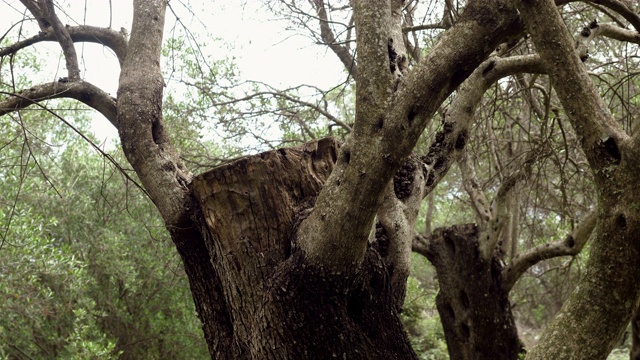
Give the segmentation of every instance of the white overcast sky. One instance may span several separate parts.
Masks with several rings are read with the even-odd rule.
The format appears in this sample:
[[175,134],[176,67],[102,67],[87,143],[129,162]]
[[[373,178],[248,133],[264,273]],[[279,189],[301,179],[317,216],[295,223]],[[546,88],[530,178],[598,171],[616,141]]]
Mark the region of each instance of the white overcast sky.
[[[285,30],[286,22],[273,20],[273,16],[262,4],[261,0],[229,0],[225,1],[189,0],[171,0],[170,4],[184,25],[198,37],[201,45],[206,45],[206,51],[216,59],[234,57],[243,80],[258,80],[280,88],[298,85],[303,83],[328,88],[338,83],[344,76],[336,56],[325,47],[314,45],[310,39]],[[59,6],[58,14],[63,22],[71,25],[82,24],[105,27],[130,29],[132,16],[132,0],[68,0],[56,2]],[[95,44],[77,45],[84,79],[93,83],[112,94],[116,93],[119,67],[115,57],[107,49]],[[46,66],[36,81],[50,81],[66,75],[64,60],[59,53],[57,44],[38,45],[35,50],[47,56]],[[18,0],[1,0],[0,11],[3,18],[1,32],[6,31],[9,25],[22,19],[24,7]],[[116,133],[105,120],[96,122],[96,132],[103,136],[112,136]],[[165,40],[169,37],[174,26],[180,27],[170,9],[167,9]],[[24,27],[25,37],[37,34],[37,29]],[[221,38],[221,41],[211,40],[209,44],[205,44],[206,39]]]

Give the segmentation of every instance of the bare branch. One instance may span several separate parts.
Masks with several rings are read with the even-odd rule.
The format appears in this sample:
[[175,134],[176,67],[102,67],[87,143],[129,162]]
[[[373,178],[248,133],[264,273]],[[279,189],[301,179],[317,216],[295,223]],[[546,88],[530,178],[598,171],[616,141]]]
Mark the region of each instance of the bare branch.
[[640,32],[631,30],[628,30],[612,24],[608,24],[599,24],[599,35],[608,37],[616,40],[628,42],[638,44],[640,44]]
[[[469,196],[475,212],[477,221],[480,227],[485,227],[484,225],[490,221],[491,217],[491,208],[480,186],[477,181],[475,173],[475,168],[472,162],[466,157],[466,152],[465,150],[458,160],[459,167],[464,187]],[[485,240],[481,238],[482,241]]]
[[51,26],[48,20],[44,16],[36,0],[19,0],[28,10],[34,17],[37,21],[38,24],[41,31],[47,31]]
[[509,265],[503,269],[502,273],[503,283],[508,292],[517,281],[529,268],[543,260],[561,256],[575,256],[582,250],[596,225],[597,215],[597,210],[594,210],[587,214],[577,227],[563,239],[551,243],[547,243],[536,247],[522,254],[517,255]]
[[336,117],[326,110],[315,104],[304,101],[291,96],[283,92],[267,91],[263,91],[248,95],[244,97],[228,101],[222,102],[218,102],[211,105],[214,106],[221,106],[240,102],[249,100],[266,95],[285,99],[289,101],[309,108],[321,114],[331,121],[343,128],[349,132],[351,131],[351,127],[343,121]]
[[441,23],[437,23],[433,24],[424,24],[412,26],[403,27],[402,30],[404,33],[424,30],[441,29],[445,30],[449,28],[451,26],[446,26],[445,24]]
[[26,108],[33,104],[46,100],[60,98],[73,98],[85,104],[98,111],[102,114],[117,128],[116,113],[116,99],[92,84],[84,81],[79,81],[75,82],[55,82],[38,85],[15,94],[2,92],[9,97],[0,100],[0,116],[15,111]]
[[[420,62],[422,58],[422,52],[418,38],[418,37],[415,31],[406,32],[404,29],[413,27],[416,8],[417,6],[417,2],[410,2],[405,8],[404,22],[405,26],[403,29],[403,38],[407,51],[416,62]],[[409,40],[409,34],[412,37],[413,43]]]
[[513,173],[503,179],[493,200],[490,207],[490,219],[481,226],[481,231],[479,236],[480,254],[485,260],[489,260],[493,255],[501,235],[510,218],[507,214],[509,195],[517,183],[526,179],[530,176],[532,165],[540,153],[540,151],[531,151],[520,167]]
[[[124,35],[120,32],[115,31],[111,29],[84,25],[79,25],[66,28],[73,42],[88,42],[100,44],[106,46],[115,52],[121,66],[126,56],[127,48],[127,41]],[[0,48],[0,57],[13,54],[20,50],[37,43],[45,41],[57,41],[56,36],[51,28],[49,28],[32,37],[15,43],[6,47]]]
[[43,14],[51,25],[56,38],[62,49],[66,62],[68,73],[68,78],[72,81],[80,80],[80,73],[77,56],[74,44],[67,30],[55,13],[55,7],[52,0],[39,0],[39,7]]
[[343,46],[338,43],[334,34],[330,26],[325,4],[323,0],[313,0],[312,3],[316,10],[319,20],[321,32],[321,37],[325,44],[336,54],[351,76],[356,80],[358,72],[355,58],[349,50],[347,46]]
[[581,0],[587,3],[603,6],[612,10],[624,17],[636,30],[638,32],[640,32],[640,16],[632,11],[632,9],[623,2],[618,0]]

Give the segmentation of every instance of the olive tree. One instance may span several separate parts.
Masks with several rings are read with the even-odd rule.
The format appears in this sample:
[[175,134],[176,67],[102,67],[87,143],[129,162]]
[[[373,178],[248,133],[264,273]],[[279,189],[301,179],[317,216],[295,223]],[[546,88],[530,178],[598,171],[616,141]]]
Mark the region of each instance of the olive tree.
[[[404,19],[410,4],[400,0],[352,1],[357,58],[336,42],[327,25],[326,10],[322,1],[312,1],[321,22],[321,39],[330,44],[356,82],[355,120],[344,143],[325,139],[242,158],[196,176],[185,167],[162,119],[164,81],[160,67],[166,0],[134,0],[134,16],[129,38],[108,28],[62,25],[52,0],[20,0],[40,25],[40,33],[0,50],[3,57],[42,41],[59,42],[68,70],[67,77],[7,95],[0,100],[0,116],[55,98],[73,98],[99,111],[118,131],[123,152],[165,223],[183,263],[212,358],[360,358],[375,359],[416,358],[400,322],[411,251],[421,247],[437,268],[450,270],[441,278],[442,294],[438,299],[452,355],[462,358],[516,358],[519,348],[507,291],[527,267],[546,257],[575,254],[593,231],[588,274],[529,356],[533,358],[605,358],[638,306],[640,288],[633,281],[640,273],[639,214],[640,201],[632,181],[640,175],[637,134],[625,132],[607,109],[589,76],[557,7],[569,1],[533,0],[471,0],[459,9],[446,1],[447,13],[438,26],[447,29],[425,53],[408,40]],[[473,170],[465,160],[464,149],[470,134],[470,120],[485,89],[502,77],[522,72],[547,73],[578,138],[593,174],[598,202],[597,213],[570,237],[578,239],[540,248],[503,268],[496,253],[504,226],[506,196],[517,182],[526,179],[535,156],[526,159],[503,183],[490,204],[475,190]],[[413,232],[420,203],[457,160],[478,214],[478,224],[441,231],[426,240]],[[97,42],[112,49],[122,67],[116,99],[81,78],[74,42]],[[456,91],[456,98],[429,153],[421,158],[411,154],[437,110]],[[619,0],[595,1],[624,18],[637,29],[607,28],[613,38],[637,43],[638,17],[627,4]],[[511,58],[508,50],[528,32],[538,54]],[[452,349],[455,342],[471,346]]]

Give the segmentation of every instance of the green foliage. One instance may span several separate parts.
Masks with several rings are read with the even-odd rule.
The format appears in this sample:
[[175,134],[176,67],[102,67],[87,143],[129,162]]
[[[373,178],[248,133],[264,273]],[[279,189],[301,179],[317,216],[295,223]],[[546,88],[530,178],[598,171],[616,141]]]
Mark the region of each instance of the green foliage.
[[[433,278],[433,268],[427,264],[425,260],[414,254],[412,264],[412,274],[409,278],[407,284],[407,291],[403,311],[401,318],[411,341],[413,347],[420,359],[427,360],[441,360],[448,359],[448,352],[440,319],[435,306],[435,297],[437,293],[437,285]],[[418,279],[425,279],[423,282]]]
[[[180,260],[154,207],[131,182],[76,135],[46,112],[29,110],[18,116],[0,118],[0,164],[0,234],[4,240],[0,249],[0,340],[0,358],[129,359],[183,359],[206,358],[208,354]],[[88,133],[90,121],[73,112],[74,118],[67,117],[81,132]],[[122,154],[113,151],[110,156],[124,164]]]
[[[67,246],[61,246],[47,234],[47,230],[56,226],[56,219],[28,211],[20,212],[14,220],[11,230],[12,238],[5,242],[0,259],[0,296],[3,300],[0,304],[0,311],[3,315],[0,319],[0,354],[15,356],[19,354],[27,354],[32,358],[39,354],[43,357],[80,358],[111,358],[115,345],[114,341],[101,331],[94,320],[102,315],[96,308],[93,300],[86,297],[86,289],[91,286],[93,280],[87,271],[85,263],[77,258],[73,251]],[[0,223],[7,223],[7,213],[0,208]]]

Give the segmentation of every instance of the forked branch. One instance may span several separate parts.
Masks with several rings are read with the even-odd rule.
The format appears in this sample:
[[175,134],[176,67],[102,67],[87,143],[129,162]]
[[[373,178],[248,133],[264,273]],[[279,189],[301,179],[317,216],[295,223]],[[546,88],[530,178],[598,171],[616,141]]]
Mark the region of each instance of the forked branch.
[[589,238],[595,227],[597,218],[597,211],[594,210],[587,214],[575,229],[563,239],[537,246],[522,254],[517,255],[509,265],[503,269],[502,274],[505,289],[510,290],[520,277],[530,268],[541,261],[562,256],[574,256],[580,253]]

